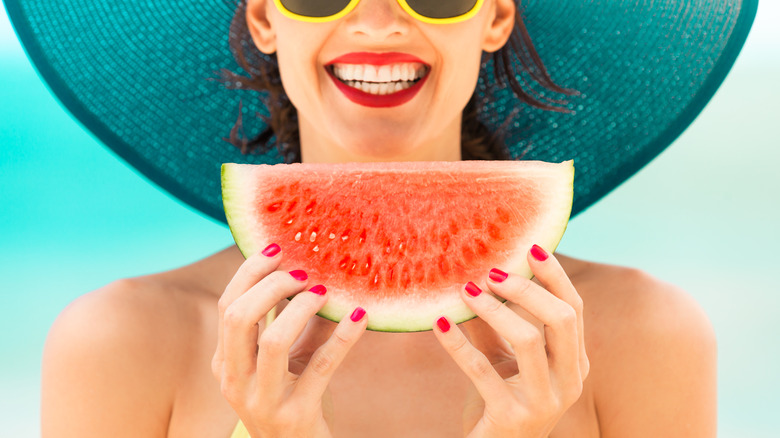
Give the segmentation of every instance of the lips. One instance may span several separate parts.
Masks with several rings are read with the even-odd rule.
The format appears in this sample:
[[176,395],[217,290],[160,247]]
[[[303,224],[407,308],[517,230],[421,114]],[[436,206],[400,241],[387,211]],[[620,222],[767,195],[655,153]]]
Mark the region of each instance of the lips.
[[[409,54],[394,52],[381,53],[363,52],[353,52],[338,57],[325,64],[326,71],[336,86],[349,100],[360,105],[376,108],[383,108],[397,106],[409,101],[421,90],[430,72],[430,66],[417,57]],[[349,71],[352,77],[342,80],[334,72],[334,68],[338,68],[340,74],[344,77],[344,72]],[[415,74],[410,74],[411,65],[415,66]]]

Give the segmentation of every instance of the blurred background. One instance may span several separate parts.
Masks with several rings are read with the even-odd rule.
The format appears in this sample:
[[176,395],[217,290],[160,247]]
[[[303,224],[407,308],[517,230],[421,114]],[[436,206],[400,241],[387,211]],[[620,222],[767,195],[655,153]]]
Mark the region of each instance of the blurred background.
[[[676,143],[614,192],[571,221],[558,251],[572,256],[607,263],[638,267],[664,280],[680,285],[697,299],[711,317],[719,342],[719,428],[721,437],[780,437],[780,334],[778,268],[780,197],[780,140],[776,137],[780,119],[780,1],[763,0],[747,44],[723,86],[701,115]],[[31,437],[39,435],[40,361],[46,334],[57,314],[77,296],[119,278],[145,274],[190,263],[232,244],[229,229],[196,213],[145,181],[99,144],[60,107],[28,63],[4,12],[0,17],[0,297],[0,437]]]

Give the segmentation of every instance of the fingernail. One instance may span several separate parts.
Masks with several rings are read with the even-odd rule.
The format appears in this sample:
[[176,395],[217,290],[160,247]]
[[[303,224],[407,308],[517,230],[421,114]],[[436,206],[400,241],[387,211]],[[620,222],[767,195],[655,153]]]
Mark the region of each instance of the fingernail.
[[546,251],[539,246],[535,244],[531,248],[530,252],[531,254],[536,260],[541,261],[545,261],[548,257],[548,255]]
[[366,312],[362,307],[357,307],[352,313],[350,317],[350,318],[353,322],[357,322],[361,320],[362,319]]
[[473,297],[475,297],[479,295],[482,291],[477,285],[472,282],[468,282],[465,287],[467,293]]
[[262,251],[262,254],[268,257],[272,257],[279,253],[281,249],[277,244],[273,243],[269,245]]
[[508,276],[508,274],[496,268],[493,268],[489,273],[489,277],[492,281],[497,282],[503,282]]
[[439,328],[441,332],[446,333],[450,328],[450,324],[445,317],[440,317],[437,321],[436,323]]
[[305,271],[301,270],[292,270],[294,271],[289,271],[289,274],[294,278],[299,281],[304,281],[308,279],[308,277]]
[[309,291],[319,295],[325,295],[325,294],[327,290],[325,286],[320,284],[316,285],[309,289]]

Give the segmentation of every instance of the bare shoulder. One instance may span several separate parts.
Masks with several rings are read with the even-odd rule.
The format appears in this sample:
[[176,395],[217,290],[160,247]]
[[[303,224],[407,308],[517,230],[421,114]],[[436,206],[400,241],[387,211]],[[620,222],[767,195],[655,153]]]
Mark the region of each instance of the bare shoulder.
[[703,340],[712,334],[711,324],[703,310],[693,297],[676,285],[661,280],[639,269],[614,265],[578,261],[580,264],[572,280],[582,296],[586,311],[586,317],[594,322],[593,335],[617,339],[624,335],[653,337],[674,334],[676,339],[691,337]]
[[178,384],[187,373],[188,358],[201,343],[197,338],[207,327],[207,301],[217,302],[211,293],[176,282],[177,275],[163,273],[144,277],[119,280],[76,299],[60,314],[51,328],[44,348],[42,383],[42,436],[166,436],[169,419]]
[[714,332],[708,317],[698,303],[686,292],[639,269],[579,261],[561,256],[562,264],[575,267],[572,281],[583,299],[587,353],[592,365],[589,380],[593,388],[602,436],[634,436],[698,437],[715,436],[716,410],[716,362],[717,350]]

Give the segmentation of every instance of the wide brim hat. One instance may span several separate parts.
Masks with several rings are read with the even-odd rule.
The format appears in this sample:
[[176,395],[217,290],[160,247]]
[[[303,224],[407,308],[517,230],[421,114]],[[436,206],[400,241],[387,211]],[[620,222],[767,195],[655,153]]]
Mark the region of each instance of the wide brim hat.
[[[757,10],[757,0],[522,0],[523,16],[532,41],[554,82],[580,93],[569,98],[566,112],[545,111],[520,102],[507,87],[495,83],[492,61],[486,60],[478,84],[480,119],[492,130],[500,130],[513,158],[557,162],[573,159],[576,170],[572,216],[579,213],[631,176],[672,143],[703,109],[727,75],[745,41]],[[265,126],[257,114],[268,114],[254,91],[229,89],[217,80],[220,69],[242,72],[229,49],[228,34],[237,5],[236,1],[82,0],[3,0],[15,30],[36,70],[62,105],[100,141],[162,189],[218,221],[225,221],[221,198],[220,165],[226,162],[268,164],[283,162],[278,152],[243,154],[225,141],[236,121],[241,100],[243,119],[255,121],[248,129],[258,134]],[[522,83],[525,78],[518,63],[517,74]],[[545,96],[546,89],[533,90]]]

